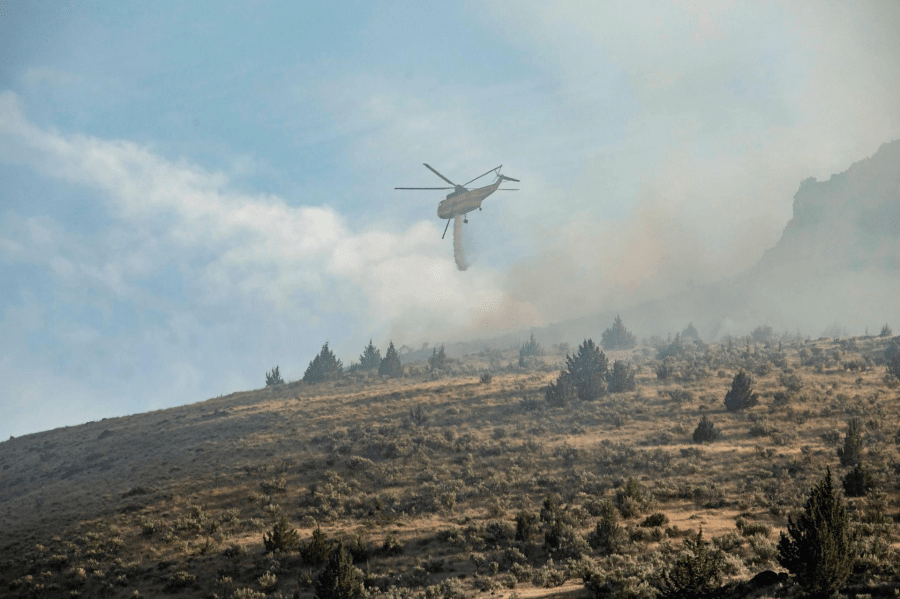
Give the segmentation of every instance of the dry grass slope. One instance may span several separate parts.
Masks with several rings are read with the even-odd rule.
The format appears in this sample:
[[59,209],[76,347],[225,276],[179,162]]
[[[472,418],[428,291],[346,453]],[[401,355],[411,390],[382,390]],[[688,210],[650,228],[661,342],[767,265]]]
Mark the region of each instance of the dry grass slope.
[[[192,597],[313,596],[319,566],[307,546],[315,529],[352,550],[369,594],[401,598],[582,596],[655,597],[658,583],[680,553],[683,539],[699,530],[724,554],[724,583],[735,593],[748,590],[736,584],[766,570],[781,571],[776,559],[777,534],[828,465],[839,481],[848,471],[836,458],[850,418],[863,422],[863,461],[876,483],[866,496],[847,499],[861,556],[848,590],[886,597],[900,591],[898,453],[899,392],[880,361],[890,338],[798,341],[780,346],[739,342],[705,346],[686,343],[683,354],[667,360],[672,374],[659,379],[656,349],[644,347],[609,353],[610,363],[622,359],[636,369],[636,389],[562,407],[548,406],[543,393],[565,361],[552,352],[518,368],[519,348],[470,356],[451,364],[444,375],[409,366],[405,377],[391,380],[363,372],[313,386],[299,382],[229,395],[182,407],[53,430],[0,443],[0,595],[19,597]],[[608,554],[587,544],[608,499],[618,506],[623,533],[617,552]],[[723,400],[740,368],[751,374],[760,404],[739,412],[727,412]],[[263,538],[283,516],[300,534],[300,551],[266,553]],[[535,540],[516,540],[516,515],[530,511],[540,529]],[[722,432],[713,442],[696,444],[691,435],[704,415]],[[751,596],[791,596],[798,590],[777,576]],[[557,507],[541,510],[549,494]]]

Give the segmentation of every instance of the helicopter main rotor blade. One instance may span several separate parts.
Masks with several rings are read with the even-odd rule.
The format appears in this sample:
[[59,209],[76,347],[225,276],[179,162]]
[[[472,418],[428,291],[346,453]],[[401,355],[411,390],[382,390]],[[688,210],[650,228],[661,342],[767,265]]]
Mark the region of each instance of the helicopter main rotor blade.
[[499,169],[502,168],[502,165],[499,166],[492,169],[464,184],[463,183],[463,187],[486,175]]
[[444,237],[446,234],[447,230],[448,230],[451,219],[448,218],[447,221],[447,225],[446,225],[444,233],[442,235],[442,239],[444,239]]
[[429,165],[425,163],[423,163],[426,167],[445,181],[456,188],[456,184],[451,181],[445,177]]
[[438,187],[418,188],[414,188],[396,187],[395,190],[440,190],[455,189],[455,187]]
[[496,191],[515,191],[520,190],[517,188],[500,188]]
[[511,181],[520,182],[520,180],[505,176],[506,175],[500,175],[500,176],[502,179]]

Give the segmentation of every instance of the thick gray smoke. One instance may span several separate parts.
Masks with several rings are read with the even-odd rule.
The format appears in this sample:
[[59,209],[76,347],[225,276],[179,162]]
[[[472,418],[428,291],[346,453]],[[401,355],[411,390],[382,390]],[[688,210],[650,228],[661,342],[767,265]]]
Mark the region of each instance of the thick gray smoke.
[[463,232],[463,220],[458,215],[454,220],[454,256],[457,267],[461,271],[465,271],[469,266],[466,261],[463,246],[463,242],[462,238]]

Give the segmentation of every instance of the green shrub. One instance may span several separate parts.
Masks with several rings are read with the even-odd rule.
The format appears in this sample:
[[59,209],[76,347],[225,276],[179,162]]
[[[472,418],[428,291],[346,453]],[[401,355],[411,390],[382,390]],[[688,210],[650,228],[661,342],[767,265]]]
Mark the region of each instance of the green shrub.
[[804,592],[811,596],[827,597],[839,591],[851,574],[855,558],[850,535],[850,523],[845,506],[838,496],[832,483],[830,467],[825,476],[811,491],[803,512],[796,517],[789,517],[787,530],[788,534],[781,533],[778,545],[778,562],[791,573]]
[[545,392],[545,398],[548,404],[552,406],[564,406],[578,398],[577,392],[568,373],[564,371],[558,377],[556,383],[550,383]]
[[664,513],[658,512],[648,516],[641,522],[639,526],[647,528],[656,527],[660,527],[670,523],[668,518]]
[[688,538],[684,540],[684,551],[675,561],[671,569],[664,573],[660,586],[659,599],[701,599],[715,597],[720,586],[724,564],[724,556],[721,550],[710,551],[708,542],[702,540],[702,528],[695,538]]
[[516,525],[515,540],[521,542],[528,544],[535,543],[540,536],[541,528],[537,514],[522,509],[516,516],[515,521]]

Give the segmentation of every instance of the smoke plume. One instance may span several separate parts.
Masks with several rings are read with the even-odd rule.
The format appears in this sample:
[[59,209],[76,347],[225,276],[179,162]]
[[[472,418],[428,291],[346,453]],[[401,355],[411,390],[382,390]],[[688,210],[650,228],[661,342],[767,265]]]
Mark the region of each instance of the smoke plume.
[[463,221],[458,215],[454,219],[454,258],[459,271],[465,271],[469,266],[466,261],[462,243],[463,225]]

